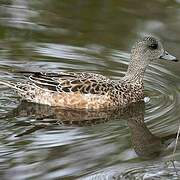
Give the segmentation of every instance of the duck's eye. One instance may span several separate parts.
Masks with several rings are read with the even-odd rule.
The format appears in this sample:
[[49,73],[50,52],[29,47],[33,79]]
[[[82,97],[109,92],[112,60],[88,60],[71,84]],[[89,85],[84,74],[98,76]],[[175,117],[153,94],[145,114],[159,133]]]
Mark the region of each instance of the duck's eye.
[[149,45],[149,48],[153,50],[157,49],[158,48],[158,44],[157,43],[153,43]]

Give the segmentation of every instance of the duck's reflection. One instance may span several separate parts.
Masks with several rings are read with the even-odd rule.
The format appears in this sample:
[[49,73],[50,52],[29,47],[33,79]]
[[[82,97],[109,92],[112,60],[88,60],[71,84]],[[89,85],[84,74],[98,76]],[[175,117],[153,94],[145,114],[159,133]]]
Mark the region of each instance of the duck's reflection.
[[144,117],[145,107],[144,102],[135,103],[125,108],[113,110],[114,111],[85,111],[61,109],[60,108],[30,103],[23,101],[18,107],[11,112],[8,116],[17,117],[32,117],[36,119],[36,123],[32,126],[31,122],[30,124],[32,127],[22,133],[16,136],[22,136],[33,132],[40,129],[48,127],[55,124],[72,125],[85,126],[89,125],[93,125],[106,122],[111,120],[118,119],[122,119],[120,118],[126,119],[131,133],[132,145],[137,155],[144,158],[151,158],[159,156],[159,155],[165,147],[164,146],[164,140],[168,140],[169,138],[176,137],[176,133],[167,137],[161,138],[157,137],[151,133],[144,122]]
[[161,152],[163,147],[162,140],[162,139],[154,135],[153,135],[144,122],[144,113],[145,109],[144,107],[144,103],[138,103],[140,104],[132,105],[131,108],[131,116],[127,114],[127,121],[131,134],[132,145],[137,155],[146,158],[152,158],[158,156]]

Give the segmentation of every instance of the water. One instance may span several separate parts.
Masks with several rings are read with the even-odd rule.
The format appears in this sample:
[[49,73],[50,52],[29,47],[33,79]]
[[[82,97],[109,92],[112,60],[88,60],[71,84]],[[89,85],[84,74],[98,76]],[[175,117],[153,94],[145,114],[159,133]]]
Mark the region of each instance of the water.
[[[102,179],[178,179],[178,173],[180,166],[180,156],[179,145],[175,154],[175,170],[171,161],[174,142],[180,119],[179,107],[180,77],[180,63],[174,63],[162,61],[155,61],[147,70],[145,76],[145,95],[151,99],[144,104],[140,103],[119,112],[97,113],[70,111],[61,110],[24,102],[10,89],[0,85],[0,115],[1,119],[0,132],[0,173],[1,179],[16,179]],[[129,61],[129,51],[134,41],[145,34],[154,34],[162,40],[167,50],[180,58],[179,48],[180,44],[179,38],[180,2],[167,0],[160,1],[121,1],[117,2],[105,1],[86,1],[82,0],[70,1],[46,0],[47,1],[0,0],[0,71],[1,79],[16,81],[24,80],[21,76],[13,72],[18,70],[45,71],[57,72],[62,71],[90,71],[100,73],[111,78],[116,79],[125,74]]]

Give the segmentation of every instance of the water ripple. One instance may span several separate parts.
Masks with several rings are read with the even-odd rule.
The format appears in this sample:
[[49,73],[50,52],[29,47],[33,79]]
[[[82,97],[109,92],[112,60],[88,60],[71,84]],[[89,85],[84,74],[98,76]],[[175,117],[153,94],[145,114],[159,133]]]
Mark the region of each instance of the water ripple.
[[[134,161],[140,161],[131,146],[131,137],[126,123],[124,119],[113,119],[109,122],[91,127],[55,126],[51,129],[43,129],[26,136],[18,137],[13,136],[22,132],[28,124],[36,123],[36,120],[30,117],[13,117],[8,119],[1,119],[4,125],[1,129],[3,133],[2,139],[5,141],[0,147],[0,151],[2,155],[1,162],[3,162],[5,169],[10,169],[5,174],[9,176],[16,172],[19,178],[43,177],[44,179],[48,178],[69,177],[72,173],[74,178],[80,174],[87,174],[88,171],[96,171],[118,163],[125,169],[127,163]],[[1,62],[0,67],[4,73],[1,73],[3,79],[9,78],[18,80],[20,77],[16,76],[11,72],[5,74],[6,69],[13,68],[13,70],[24,69],[42,69],[46,71],[57,71],[60,69],[77,71],[81,69],[89,71],[94,70],[103,74],[108,75],[113,79],[118,79],[125,74],[129,61],[129,54],[118,50],[106,49],[102,51],[105,53],[100,56],[98,51],[84,47],[77,47],[66,45],[46,43],[30,43],[34,51],[41,59],[45,58],[45,61],[23,61],[15,63],[11,60],[7,61],[5,60]],[[180,117],[178,112],[179,104],[179,90],[177,84],[179,77],[171,72],[168,68],[158,63],[153,63],[147,70],[145,74],[145,95],[151,99],[146,103],[145,116],[145,121],[153,133],[164,134],[168,134],[172,132],[176,132],[177,126],[176,122]],[[0,105],[2,108],[2,115],[7,112],[13,109],[18,103],[17,97],[8,89],[1,87],[1,98]],[[152,173],[161,168],[156,166],[147,167],[147,171],[140,168],[130,169],[124,173],[119,174],[122,178],[126,179],[131,176],[137,179],[142,177],[147,179],[152,177]],[[167,176],[163,169],[160,174],[156,173],[155,177]],[[14,161],[16,166],[9,168],[9,161]],[[29,164],[25,165],[21,162],[28,162]],[[42,168],[45,161],[47,166]],[[69,63],[75,66],[69,67]],[[36,160],[32,163],[32,157]],[[15,126],[18,122],[19,126]]]

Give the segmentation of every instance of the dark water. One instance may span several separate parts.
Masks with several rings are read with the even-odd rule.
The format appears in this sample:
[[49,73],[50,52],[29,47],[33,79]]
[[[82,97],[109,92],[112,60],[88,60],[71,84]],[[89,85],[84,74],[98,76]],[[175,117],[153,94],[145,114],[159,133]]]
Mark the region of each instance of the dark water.
[[[135,179],[178,179],[178,172],[180,168],[180,152],[178,147],[175,156],[175,169],[171,161],[175,138],[179,124],[180,113],[180,63],[156,61],[146,70],[145,83],[146,96],[150,98],[149,102],[137,104],[119,112],[103,112],[99,113],[81,112],[60,110],[21,101],[16,94],[10,89],[1,85],[0,91],[0,179],[14,180],[35,179]],[[159,37],[168,51],[180,58],[180,0],[139,1],[112,1],[58,0],[31,1],[21,0],[0,0],[0,78],[5,80],[20,81],[22,77],[12,72],[19,70],[46,71],[92,71],[117,79],[125,74],[129,61],[129,51],[134,41],[145,34],[153,34]]]

